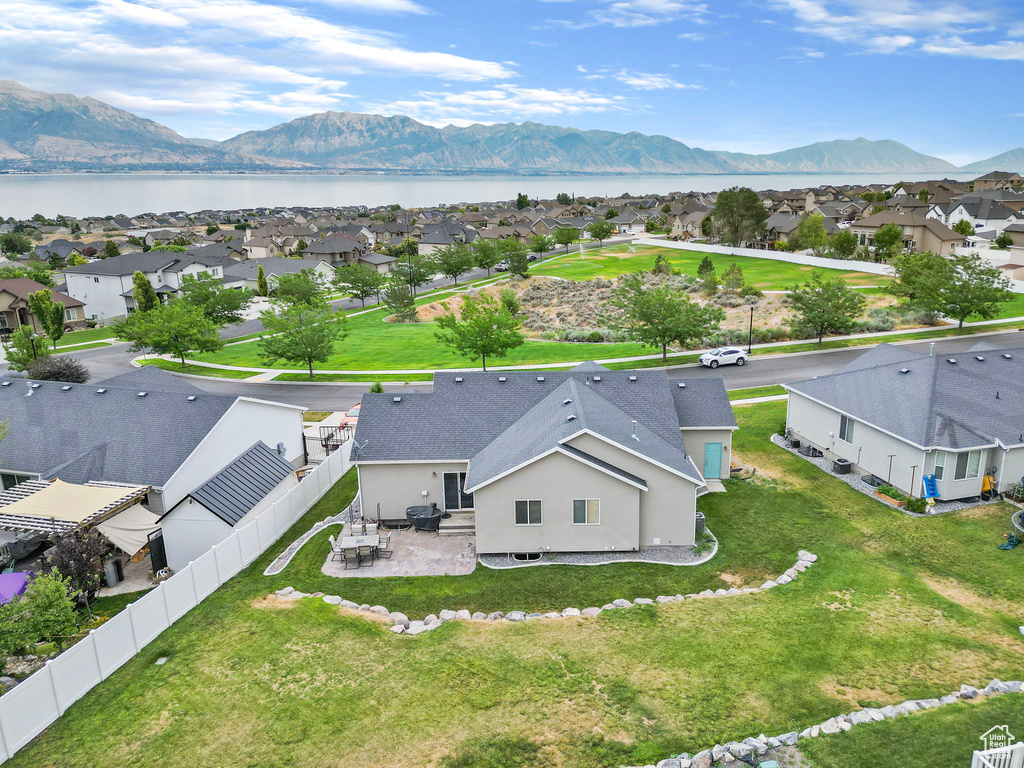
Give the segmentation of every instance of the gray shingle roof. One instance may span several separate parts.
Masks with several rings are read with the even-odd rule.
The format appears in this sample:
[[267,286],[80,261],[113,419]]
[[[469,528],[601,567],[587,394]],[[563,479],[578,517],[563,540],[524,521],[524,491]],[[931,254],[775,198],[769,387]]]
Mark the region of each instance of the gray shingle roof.
[[[737,427],[737,422],[722,379],[718,377],[673,379],[670,383],[671,391],[679,424],[683,428],[714,427]],[[679,384],[686,384],[681,388]]]
[[95,275],[112,275],[117,276],[132,275],[136,270],[147,274],[160,270],[179,271],[192,264],[200,264],[206,266],[219,266],[225,263],[227,257],[199,255],[192,256],[182,253],[167,251],[148,251],[150,252],[128,254],[99,260],[75,267],[64,269],[64,273]]
[[239,521],[294,471],[294,467],[261,441],[254,445],[214,476],[189,494],[227,524],[233,526]]
[[807,396],[919,446],[958,449],[991,445],[998,440],[1005,445],[1024,444],[1024,349],[979,350],[942,356],[930,356],[883,344],[833,374],[787,386],[794,392]]
[[298,259],[279,257],[266,257],[238,262],[234,262],[225,267],[224,272],[225,280],[228,281],[241,279],[246,280],[255,280],[258,276],[259,267],[263,265],[265,277],[277,275],[298,273],[306,269],[314,269],[320,260],[310,259]]
[[[0,443],[0,465],[5,471],[38,473],[45,479],[56,477],[75,484],[98,480],[157,485],[165,483],[235,401],[236,397],[185,391],[171,374],[155,369],[142,369],[99,384],[69,385],[45,381],[27,397],[27,381],[0,378],[0,382],[11,381],[10,386],[0,386],[0,412],[10,425],[9,435]],[[188,394],[196,394],[196,400],[188,402]],[[145,397],[137,397],[140,391],[148,392]]]

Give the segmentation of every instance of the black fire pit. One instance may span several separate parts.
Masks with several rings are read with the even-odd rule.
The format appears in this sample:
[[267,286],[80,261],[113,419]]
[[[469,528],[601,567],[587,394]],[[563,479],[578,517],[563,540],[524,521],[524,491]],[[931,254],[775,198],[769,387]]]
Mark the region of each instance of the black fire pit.
[[436,502],[428,506],[412,506],[406,509],[406,518],[416,531],[438,531],[440,521],[442,516],[442,511],[438,508]]

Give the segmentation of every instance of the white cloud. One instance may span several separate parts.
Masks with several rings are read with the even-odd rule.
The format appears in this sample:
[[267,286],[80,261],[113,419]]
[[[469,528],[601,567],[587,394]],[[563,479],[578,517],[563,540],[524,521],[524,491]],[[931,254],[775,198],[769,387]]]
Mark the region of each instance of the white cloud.
[[868,50],[880,53],[892,53],[912,45],[917,41],[914,37],[907,35],[880,35],[870,39],[867,44]]
[[[552,20],[548,23],[574,28],[606,24],[622,28],[642,27],[683,20],[687,20],[693,23],[704,23],[710,12],[707,4],[696,0],[589,0],[590,9],[587,14],[587,21],[581,23],[562,20]],[[547,2],[556,2],[561,0],[543,0]]]
[[682,33],[678,35],[679,39],[695,42],[703,41],[705,38],[704,34],[689,32],[687,33]]
[[664,74],[635,72],[623,70],[612,76],[618,81],[634,89],[645,90],[688,89],[703,89],[704,86],[681,83]]
[[1024,61],[1024,41],[1001,41],[997,43],[985,44],[969,43],[956,36],[927,42],[922,45],[922,50],[929,53],[965,56],[985,59],[1009,61]]

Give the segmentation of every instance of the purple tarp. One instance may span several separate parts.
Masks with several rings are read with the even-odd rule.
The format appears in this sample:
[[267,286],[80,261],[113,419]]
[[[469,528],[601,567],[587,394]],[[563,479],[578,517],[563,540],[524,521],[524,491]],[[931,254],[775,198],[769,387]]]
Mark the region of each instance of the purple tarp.
[[0,605],[6,604],[16,597],[22,595],[25,591],[34,574],[31,572],[16,572],[0,574]]

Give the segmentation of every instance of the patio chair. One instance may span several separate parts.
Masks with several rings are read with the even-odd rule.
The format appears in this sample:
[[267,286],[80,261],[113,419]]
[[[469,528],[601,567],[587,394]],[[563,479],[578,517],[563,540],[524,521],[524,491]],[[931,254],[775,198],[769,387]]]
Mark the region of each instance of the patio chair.
[[352,535],[362,535],[365,531],[365,521],[361,520],[352,523]]
[[341,554],[341,549],[337,541],[333,535],[329,535],[329,541],[331,549],[331,560],[335,560],[340,558]]
[[393,555],[394,551],[391,547],[390,535],[380,535],[380,543],[376,549],[376,556],[379,558],[389,558]]
[[343,551],[344,565],[345,569],[360,567],[360,563],[359,554],[356,548],[345,548]]
[[374,535],[378,533],[378,527],[376,523],[364,523],[364,535]]
[[374,558],[374,554],[373,547],[368,545],[358,546],[359,563],[361,567],[365,565],[368,566],[372,566]]

